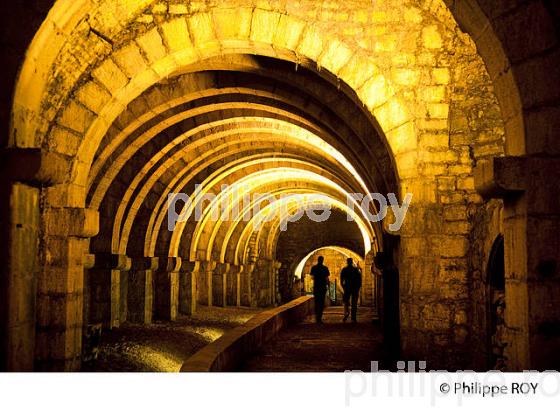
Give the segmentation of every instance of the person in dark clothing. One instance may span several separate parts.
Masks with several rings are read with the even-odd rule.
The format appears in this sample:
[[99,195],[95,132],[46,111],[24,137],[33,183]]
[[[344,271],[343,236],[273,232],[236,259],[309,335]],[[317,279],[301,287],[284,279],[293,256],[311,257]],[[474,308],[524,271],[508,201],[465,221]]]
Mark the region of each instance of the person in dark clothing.
[[328,278],[330,274],[329,270],[323,263],[324,260],[323,256],[318,256],[318,263],[312,267],[310,273],[313,278],[313,289],[315,308],[316,323],[322,323],[322,318],[325,302],[325,298],[329,282]]
[[351,304],[351,318],[353,323],[357,323],[357,308],[358,298],[362,282],[362,277],[361,272],[358,268],[354,266],[352,258],[347,258],[347,266],[342,269],[340,276],[341,284],[343,289],[344,315],[343,321],[346,322],[350,313],[350,302]]

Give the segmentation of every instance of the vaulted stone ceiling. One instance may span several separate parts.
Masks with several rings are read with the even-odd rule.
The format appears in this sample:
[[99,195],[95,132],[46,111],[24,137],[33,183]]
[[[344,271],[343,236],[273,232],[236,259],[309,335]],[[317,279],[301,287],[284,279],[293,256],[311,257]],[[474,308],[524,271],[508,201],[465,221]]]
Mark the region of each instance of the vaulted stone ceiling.
[[[371,269],[373,255],[385,248],[387,231],[357,208],[352,222],[339,220],[316,239],[306,223],[287,225],[296,231],[281,233],[282,218],[268,218],[271,206],[247,219],[251,206],[234,201],[241,211],[234,220],[213,220],[211,213],[219,201],[204,201],[203,193],[225,198],[223,184],[242,192],[306,198],[320,193],[320,202],[330,204],[338,217],[351,213],[347,203],[347,193],[413,194],[413,202],[396,247],[400,276],[401,333],[408,353],[429,350],[434,343],[463,352],[472,333],[462,319],[472,312],[471,281],[479,259],[472,256],[473,215],[485,214],[484,225],[500,226],[474,186],[474,167],[504,155],[524,153],[525,125],[537,130],[551,91],[542,84],[520,84],[519,94],[512,71],[520,78],[531,73],[516,66],[514,38],[504,42],[506,52],[515,54],[511,67],[485,16],[459,2],[408,0],[330,2],[305,1],[118,1],[56,1],[31,42],[16,81],[7,146],[39,162],[39,171],[31,177],[23,171],[15,180],[32,183],[18,188],[16,201],[36,205],[12,207],[25,215],[26,233],[40,272],[37,276],[37,349],[26,344],[28,360],[75,369],[81,350],[81,328],[92,319],[116,327],[124,320],[149,321],[152,313],[171,318],[180,310],[187,314],[201,304],[273,304],[278,296],[276,276],[282,263],[294,265],[279,253],[281,238],[303,237],[300,259],[318,246],[344,246],[363,256]],[[168,230],[168,194],[195,195],[205,214],[201,220],[190,217]],[[31,309],[23,320],[21,340],[36,328]],[[552,139],[546,125],[544,135],[528,148],[539,153]],[[135,303],[125,305],[127,285]],[[60,344],[48,345],[55,334]],[[151,273],[166,272],[152,281]],[[546,101],[536,101],[542,90]]]

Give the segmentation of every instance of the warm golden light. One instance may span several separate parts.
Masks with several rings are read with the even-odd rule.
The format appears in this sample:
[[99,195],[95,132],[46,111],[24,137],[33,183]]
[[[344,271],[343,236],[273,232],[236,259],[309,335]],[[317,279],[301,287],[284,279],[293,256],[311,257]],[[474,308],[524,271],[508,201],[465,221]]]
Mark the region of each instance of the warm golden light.
[[[382,0],[345,2],[297,1],[56,0],[52,1],[7,2],[8,28],[4,108],[3,117],[9,124],[1,155],[4,172],[1,241],[6,244],[1,266],[0,333],[3,337],[0,370],[77,370],[96,360],[96,343],[138,338],[152,325],[195,323],[187,332],[199,342],[193,349],[215,342],[229,328],[246,322],[232,319],[291,302],[300,296],[297,279],[307,275],[314,257],[324,251],[339,272],[345,255],[358,259],[364,269],[359,308],[368,308],[367,329],[395,357],[434,358],[433,368],[522,369],[533,364],[537,370],[552,362],[558,310],[551,308],[560,291],[555,283],[557,192],[549,181],[557,181],[556,141],[558,88],[556,15],[547,2],[524,2],[513,10],[471,2]],[[160,371],[178,370],[184,358],[175,344],[188,343],[171,330],[159,340],[170,349],[134,342],[126,359]],[[219,356],[218,361],[251,352],[243,346],[243,351]],[[358,345],[354,352],[374,352],[375,345]],[[368,338],[348,328],[359,344]],[[206,307],[217,316],[196,317]],[[308,339],[298,336],[298,347]],[[326,357],[320,364],[337,362]]]

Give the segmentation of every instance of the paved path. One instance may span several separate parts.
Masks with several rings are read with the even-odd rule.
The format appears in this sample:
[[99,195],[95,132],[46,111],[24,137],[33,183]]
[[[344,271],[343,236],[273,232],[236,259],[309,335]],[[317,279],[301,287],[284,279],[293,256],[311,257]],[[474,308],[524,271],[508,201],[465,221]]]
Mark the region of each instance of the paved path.
[[383,364],[384,353],[382,347],[382,333],[378,323],[372,323],[373,314],[369,308],[361,307],[358,311],[358,324],[352,324],[350,320],[346,323],[342,323],[343,313],[343,307],[329,307],[325,311],[323,324],[316,324],[312,316],[308,317],[304,322],[284,330],[263,349],[245,363],[240,371],[286,372],[293,371],[302,372],[337,372],[347,370],[356,370],[369,371],[373,359],[381,362],[380,369]]

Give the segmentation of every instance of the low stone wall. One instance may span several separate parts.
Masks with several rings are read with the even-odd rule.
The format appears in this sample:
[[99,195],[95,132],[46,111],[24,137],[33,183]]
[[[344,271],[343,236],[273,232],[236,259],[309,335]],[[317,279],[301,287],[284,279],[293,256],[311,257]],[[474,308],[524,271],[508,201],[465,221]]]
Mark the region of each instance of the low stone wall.
[[236,369],[243,361],[276,335],[279,331],[288,326],[302,321],[307,316],[313,312],[313,296],[303,296],[279,307],[260,313],[242,325],[231,330],[214,342],[206,346],[184,362],[180,372],[232,371]]

